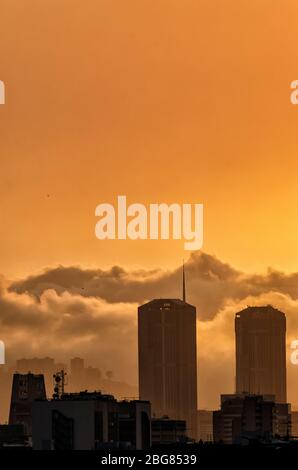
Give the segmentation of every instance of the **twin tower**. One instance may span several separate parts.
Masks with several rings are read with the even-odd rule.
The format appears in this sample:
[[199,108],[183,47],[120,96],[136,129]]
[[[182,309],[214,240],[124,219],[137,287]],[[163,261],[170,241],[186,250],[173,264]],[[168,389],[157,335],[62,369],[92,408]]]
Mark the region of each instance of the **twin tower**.
[[[152,416],[159,418],[165,416],[186,421],[188,436],[196,439],[197,435],[197,352],[196,329],[196,308],[185,301],[185,280],[183,267],[183,300],[175,299],[155,299],[139,307],[138,312],[139,387],[140,400],[150,400],[152,407]],[[286,319],[284,314],[270,306],[264,307],[250,307],[236,314],[235,322],[236,336],[236,393],[269,394],[274,395],[277,403],[286,403],[286,353],[285,349]]]
[[149,400],[152,406],[152,416],[158,418],[166,416],[172,419],[186,420],[187,435],[193,438],[197,438],[197,356],[196,333],[196,308],[186,302],[184,266],[183,268],[183,300],[175,299],[159,299],[153,300],[139,307],[138,312],[138,340],[139,362],[139,391],[140,399]]

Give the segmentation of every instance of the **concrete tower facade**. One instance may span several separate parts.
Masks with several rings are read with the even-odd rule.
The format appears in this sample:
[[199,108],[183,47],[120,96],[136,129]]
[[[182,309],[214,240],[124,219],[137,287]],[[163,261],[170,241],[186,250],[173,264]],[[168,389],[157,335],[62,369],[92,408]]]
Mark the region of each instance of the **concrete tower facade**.
[[260,307],[249,307],[236,314],[235,322],[236,342],[236,393],[244,393],[268,395],[274,395],[277,403],[287,403],[286,382],[286,315],[269,305]]
[[[196,439],[197,434],[197,362],[196,339],[196,308],[184,301],[177,299],[155,299],[139,307],[138,312],[138,338],[139,360],[139,387],[140,399],[150,401],[152,406],[152,416],[157,418],[167,415],[170,419],[186,420],[187,435]],[[185,285],[183,281],[183,297],[185,300]]]

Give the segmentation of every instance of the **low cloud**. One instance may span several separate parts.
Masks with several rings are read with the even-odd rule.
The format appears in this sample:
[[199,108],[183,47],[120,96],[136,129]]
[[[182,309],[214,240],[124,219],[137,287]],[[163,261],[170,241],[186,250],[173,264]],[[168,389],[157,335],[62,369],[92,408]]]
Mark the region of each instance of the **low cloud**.
[[[150,270],[129,271],[117,266],[105,271],[100,269],[84,269],[80,267],[59,267],[48,269],[41,273],[12,283],[8,291],[20,294],[27,293],[39,300],[45,291],[52,289],[58,294],[66,292],[83,297],[100,298],[105,300],[109,303],[142,303],[153,298],[164,297],[174,298],[181,297],[181,282],[182,276],[181,267],[172,271]],[[249,296],[258,296],[267,292],[278,292],[286,294],[294,299],[298,299],[298,273],[287,274],[269,268],[267,273],[248,275],[232,267],[213,256],[200,252],[192,254],[186,263],[187,283],[187,294],[189,302],[196,305],[199,319],[206,320],[213,318],[219,309],[223,308],[227,300],[241,301]]]
[[[70,293],[65,291],[59,295],[54,289],[45,290],[38,299],[28,294],[18,294],[2,289],[0,300],[0,321],[1,339],[5,341],[8,357],[11,361],[21,357],[44,356],[50,356],[60,359],[68,359],[72,357],[82,355],[90,362],[98,365],[103,369],[117,370],[117,376],[123,380],[128,378],[125,371],[136,371],[136,344],[135,337],[137,304],[117,303],[110,304],[99,298],[88,298]],[[136,383],[136,373],[129,375],[129,380]]]
[[[20,357],[51,356],[64,361],[75,356],[84,356],[87,361],[103,370],[112,369],[117,379],[133,384],[137,384],[137,308],[139,304],[156,297],[181,297],[181,268],[167,272],[160,270],[131,272],[117,266],[109,270],[92,270],[79,267],[66,267],[60,266],[7,285],[7,281],[0,279],[0,323],[1,339],[5,341],[9,360],[14,360]],[[286,274],[271,269],[265,274],[248,275],[206,253],[194,253],[186,263],[188,300],[198,308],[198,349],[199,407],[213,408],[218,405],[220,393],[234,392],[234,314],[248,305],[272,305],[287,314],[287,350],[290,355],[289,345],[291,340],[298,338],[298,300],[297,295],[298,273]],[[289,400],[296,404],[295,391],[298,385],[298,368],[288,363],[288,380]]]

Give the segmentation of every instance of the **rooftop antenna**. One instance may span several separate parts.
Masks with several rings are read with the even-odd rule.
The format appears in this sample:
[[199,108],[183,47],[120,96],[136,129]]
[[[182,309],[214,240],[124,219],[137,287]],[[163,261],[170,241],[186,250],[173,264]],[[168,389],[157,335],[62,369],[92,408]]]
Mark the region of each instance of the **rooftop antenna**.
[[183,302],[186,302],[186,295],[185,280],[185,273],[184,258],[183,261]]
[[54,392],[53,397],[55,399],[61,399],[61,398],[64,394],[65,387],[66,383],[66,377],[67,373],[63,370],[59,371],[53,375]]

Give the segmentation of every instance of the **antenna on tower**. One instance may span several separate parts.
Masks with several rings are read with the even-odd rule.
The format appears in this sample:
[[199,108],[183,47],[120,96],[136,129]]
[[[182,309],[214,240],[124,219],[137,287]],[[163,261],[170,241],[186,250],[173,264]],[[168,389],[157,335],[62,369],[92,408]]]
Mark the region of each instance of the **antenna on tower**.
[[186,295],[185,280],[185,273],[184,258],[183,261],[183,302],[186,302]]

